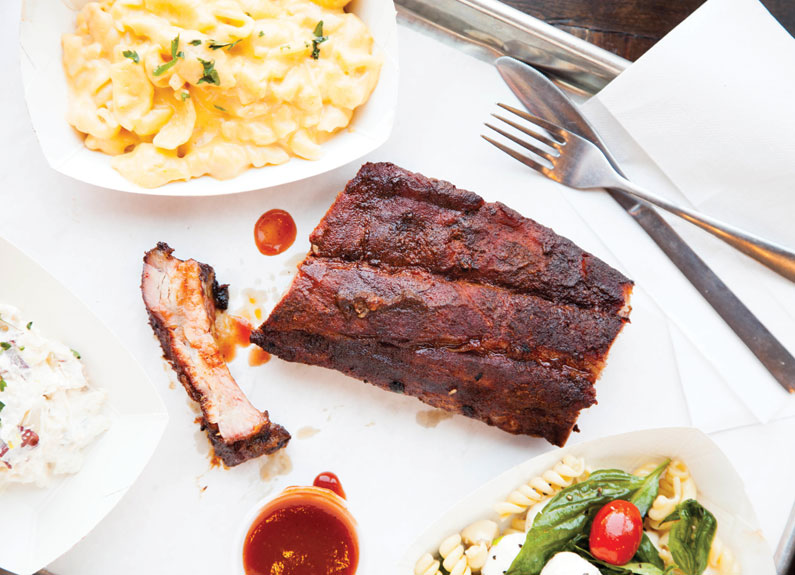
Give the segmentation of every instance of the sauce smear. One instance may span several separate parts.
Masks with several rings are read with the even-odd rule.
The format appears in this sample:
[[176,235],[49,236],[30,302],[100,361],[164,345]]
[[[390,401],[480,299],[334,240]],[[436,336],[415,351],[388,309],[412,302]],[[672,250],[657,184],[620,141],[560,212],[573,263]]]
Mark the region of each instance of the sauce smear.
[[251,324],[244,318],[237,316],[227,314],[223,314],[216,320],[216,338],[219,350],[226,363],[230,362],[235,358],[238,347],[246,347],[250,345],[250,336],[252,328]]
[[280,209],[273,209],[262,214],[255,224],[254,231],[255,242],[258,249],[262,254],[270,256],[276,255],[285,251],[292,245],[295,240],[297,232],[295,222],[288,212]]
[[249,366],[258,366],[262,365],[266,363],[271,359],[271,355],[266,351],[256,346],[250,351],[248,361]]
[[323,472],[316,477],[313,483],[314,486],[330,490],[345,500],[346,496],[339,479],[333,472]]
[[[321,487],[288,487],[284,493],[265,506],[249,530],[243,547],[243,562],[246,575],[354,575],[358,564],[358,541],[353,520],[346,508],[344,502],[334,491]],[[324,472],[315,480],[315,484],[322,478],[334,477],[336,486],[341,490],[341,485],[334,474]]]

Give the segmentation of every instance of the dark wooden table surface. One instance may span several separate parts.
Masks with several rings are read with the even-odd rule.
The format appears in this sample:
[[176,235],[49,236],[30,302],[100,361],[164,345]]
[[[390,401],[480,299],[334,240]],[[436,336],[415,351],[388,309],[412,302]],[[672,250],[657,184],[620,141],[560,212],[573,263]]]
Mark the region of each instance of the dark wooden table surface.
[[[503,0],[508,4],[570,33],[631,60],[635,60],[663,36],[702,4],[704,0]],[[790,33],[795,35],[795,0],[761,0]]]

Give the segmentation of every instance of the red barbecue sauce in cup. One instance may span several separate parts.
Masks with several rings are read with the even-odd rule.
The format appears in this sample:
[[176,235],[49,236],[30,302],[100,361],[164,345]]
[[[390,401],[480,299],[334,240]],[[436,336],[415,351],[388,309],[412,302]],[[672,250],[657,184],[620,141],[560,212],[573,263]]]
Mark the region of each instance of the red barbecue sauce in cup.
[[359,553],[355,522],[347,509],[342,488],[338,478],[333,473],[325,472],[316,477],[313,487],[289,487],[280,495],[265,505],[249,529],[243,548],[243,564],[246,575],[353,575],[356,571]]

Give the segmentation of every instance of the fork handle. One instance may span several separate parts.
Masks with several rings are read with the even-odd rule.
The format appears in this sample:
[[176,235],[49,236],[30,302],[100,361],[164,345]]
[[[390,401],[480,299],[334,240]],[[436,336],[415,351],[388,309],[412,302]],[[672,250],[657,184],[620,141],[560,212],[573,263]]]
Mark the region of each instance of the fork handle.
[[676,205],[637,186],[622,177],[619,182],[611,187],[628,193],[640,199],[657,206],[682,218],[703,229],[766,266],[791,281],[795,282],[795,252],[787,248],[698,212],[681,206]]

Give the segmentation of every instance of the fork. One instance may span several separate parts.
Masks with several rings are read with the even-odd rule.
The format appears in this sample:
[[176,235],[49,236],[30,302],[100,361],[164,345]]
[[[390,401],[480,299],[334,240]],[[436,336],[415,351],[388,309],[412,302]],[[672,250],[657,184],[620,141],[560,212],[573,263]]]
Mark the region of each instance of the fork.
[[590,141],[553,123],[500,102],[498,106],[530,124],[530,127],[496,114],[491,115],[527,136],[523,139],[489,123],[485,125],[509,140],[530,151],[535,157],[529,156],[483,134],[484,139],[512,157],[553,180],[576,189],[618,189],[681,217],[712,234],[786,278],[795,282],[795,252],[787,248],[688,208],[679,206],[636,185],[617,173],[600,149]]

